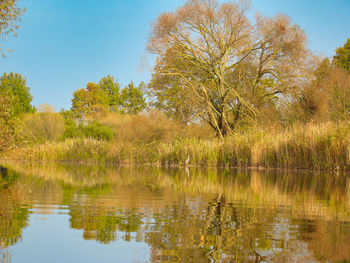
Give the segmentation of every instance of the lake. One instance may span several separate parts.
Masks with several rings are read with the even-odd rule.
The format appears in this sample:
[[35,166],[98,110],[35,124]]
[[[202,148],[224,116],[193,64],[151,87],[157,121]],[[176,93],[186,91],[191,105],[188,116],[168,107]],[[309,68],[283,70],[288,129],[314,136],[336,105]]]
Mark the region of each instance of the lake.
[[342,173],[322,172],[262,170],[223,170],[211,168],[181,168],[164,169],[148,167],[120,168],[61,164],[39,165],[19,163],[1,165],[0,172],[0,263],[89,262],[350,262],[350,177]]

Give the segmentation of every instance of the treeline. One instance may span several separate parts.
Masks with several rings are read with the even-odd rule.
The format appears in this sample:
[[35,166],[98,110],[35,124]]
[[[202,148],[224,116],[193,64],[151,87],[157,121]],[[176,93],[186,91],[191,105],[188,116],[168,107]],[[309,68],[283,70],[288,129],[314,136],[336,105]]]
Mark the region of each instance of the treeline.
[[[85,88],[77,89],[73,94],[72,105],[69,110],[61,110],[58,114],[53,106],[46,104],[39,105],[36,109],[31,103],[32,97],[24,77],[16,73],[4,73],[0,78],[0,106],[1,121],[0,130],[0,152],[19,147],[61,141],[72,138],[92,138],[97,140],[108,141],[115,139],[150,143],[155,140],[175,138],[178,134],[196,136],[202,136],[207,133],[206,128],[199,125],[186,125],[170,119],[147,103],[147,86],[143,83],[136,87],[132,82],[124,88],[111,76],[104,77],[97,83],[89,82]],[[196,131],[190,131],[190,127],[197,127]]]
[[[136,135],[130,135],[143,129],[143,134],[154,133],[148,138],[140,138],[136,140],[149,142],[163,136],[176,138],[181,130],[185,130],[193,136],[197,133],[199,137],[209,138],[215,135],[215,129],[211,129],[210,125],[197,118],[189,119],[185,109],[186,105],[174,96],[172,102],[165,103],[159,92],[154,86],[153,79],[148,85],[141,82],[139,86],[135,86],[132,82],[124,88],[111,76],[104,77],[97,83],[89,82],[85,88],[75,90],[73,94],[71,109],[56,113],[54,108],[47,104],[41,105],[37,108],[31,105],[32,97],[24,77],[16,73],[4,73],[0,79],[0,123],[0,147],[2,151],[9,149],[13,146],[25,143],[43,143],[77,137],[90,137],[100,140],[111,140],[116,137],[130,136],[136,139]],[[338,121],[350,121],[350,79],[349,60],[345,59],[350,56],[350,38],[344,46],[338,49],[332,61],[327,58],[320,62],[313,73],[312,81],[303,87],[299,95],[291,100],[288,105],[271,105],[259,118],[241,123],[235,130],[246,130],[253,126],[278,127],[283,128],[298,123]],[[128,130],[127,134],[122,135],[121,129]],[[130,132],[130,127],[135,130]]]

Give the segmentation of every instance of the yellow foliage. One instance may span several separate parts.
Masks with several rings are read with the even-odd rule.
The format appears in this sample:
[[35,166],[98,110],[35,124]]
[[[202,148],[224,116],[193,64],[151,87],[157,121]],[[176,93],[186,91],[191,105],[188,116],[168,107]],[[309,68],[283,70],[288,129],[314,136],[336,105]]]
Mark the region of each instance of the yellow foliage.
[[47,112],[43,112],[39,113],[29,114],[24,117],[22,123],[22,133],[25,140],[34,143],[43,143],[47,141],[54,141],[58,140],[63,133],[65,126],[64,119],[59,113]]

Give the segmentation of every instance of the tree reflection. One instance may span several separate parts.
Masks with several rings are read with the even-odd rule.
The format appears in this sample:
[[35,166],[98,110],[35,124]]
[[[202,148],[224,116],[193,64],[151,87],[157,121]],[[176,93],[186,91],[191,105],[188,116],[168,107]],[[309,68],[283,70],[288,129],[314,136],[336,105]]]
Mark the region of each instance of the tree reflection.
[[20,188],[16,183],[18,178],[18,174],[13,171],[3,167],[0,167],[0,201],[1,199],[0,208],[0,262],[11,262],[11,254],[7,250],[8,247],[13,245],[19,241],[22,237],[22,232],[23,228],[27,226],[29,215],[28,209],[21,206],[21,195]]
[[[147,243],[150,248],[150,258],[152,262],[283,262],[338,261],[350,258],[350,231],[349,186],[347,177],[335,174],[282,173],[274,171],[227,171],[193,169],[187,172],[181,169],[165,170],[152,168],[146,169],[110,169],[105,167],[101,171],[84,167],[81,171],[70,166],[66,169],[62,168],[58,169],[56,180],[54,173],[49,178],[43,169],[32,179],[21,178],[21,182],[26,182],[19,192],[13,191],[14,196],[24,193],[41,198],[49,193],[56,192],[49,197],[55,199],[57,204],[63,203],[67,206],[71,228],[82,230],[82,235],[85,240],[95,240],[105,245],[115,241],[134,241]],[[8,214],[9,222],[20,218],[24,224],[16,223],[22,230],[27,219],[25,210],[18,209],[2,208]],[[7,228],[6,222],[0,224],[0,232]],[[33,180],[42,180],[46,183],[33,183]],[[25,188],[35,189],[35,195]],[[16,210],[16,216],[6,210]]]
[[130,241],[132,234],[137,233],[142,223],[141,217],[138,213],[129,210],[112,208],[106,208],[89,203],[83,202],[75,202],[70,209],[70,223],[72,228],[83,230],[83,236],[85,240],[95,240],[105,244],[118,239],[117,233],[120,235],[119,238],[125,241]]

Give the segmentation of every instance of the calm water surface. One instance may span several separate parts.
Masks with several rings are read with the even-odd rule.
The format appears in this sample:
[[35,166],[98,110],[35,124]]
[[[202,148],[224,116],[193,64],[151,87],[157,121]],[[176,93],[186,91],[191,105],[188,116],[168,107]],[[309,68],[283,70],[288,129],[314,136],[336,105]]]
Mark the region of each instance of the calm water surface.
[[311,174],[306,172],[246,171],[227,171],[194,169],[116,168],[63,165],[38,166],[12,163],[0,167],[0,263],[89,262],[350,262],[350,179],[345,175],[334,173]]

